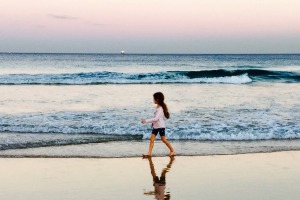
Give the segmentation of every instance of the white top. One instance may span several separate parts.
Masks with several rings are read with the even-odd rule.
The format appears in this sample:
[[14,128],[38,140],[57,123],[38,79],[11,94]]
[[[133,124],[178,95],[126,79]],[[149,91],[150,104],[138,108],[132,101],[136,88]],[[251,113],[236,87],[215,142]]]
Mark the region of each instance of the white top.
[[165,128],[165,124],[164,119],[165,117],[164,112],[162,107],[161,106],[157,108],[156,108],[154,112],[154,115],[155,117],[151,119],[146,119],[146,123],[152,123],[152,127],[155,128]]

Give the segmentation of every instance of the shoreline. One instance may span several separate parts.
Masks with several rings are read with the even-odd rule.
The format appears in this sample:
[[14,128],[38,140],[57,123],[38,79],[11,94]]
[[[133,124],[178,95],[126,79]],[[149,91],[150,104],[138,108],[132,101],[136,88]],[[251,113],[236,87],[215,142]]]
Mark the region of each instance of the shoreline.
[[[142,156],[143,155],[139,156],[111,157],[88,156],[48,156],[28,155],[24,155],[26,156],[18,155],[0,155],[0,159],[11,158],[29,158],[27,159],[33,158],[33,159],[37,158],[44,159],[42,158],[49,159],[96,159],[125,159],[138,158],[147,159]],[[176,158],[181,157],[201,157],[220,156],[231,156],[246,155],[265,154],[283,153],[286,152],[299,152],[300,154],[300,149],[296,150],[282,150],[267,152],[254,152],[246,153],[226,154],[218,154],[198,155],[178,155],[172,156]],[[155,155],[150,158],[166,158],[171,157],[167,155],[165,156],[160,155],[156,156]]]
[[[37,158],[41,157],[50,158],[126,158],[130,158],[141,157],[144,152],[148,149],[149,143],[147,139],[142,141],[114,141],[98,143],[78,144],[71,145],[39,147],[29,148],[12,149],[0,150],[0,158],[13,157],[32,157]],[[170,141],[175,150],[177,156],[198,156],[221,155],[234,155],[243,154],[276,152],[289,151],[300,151],[300,140],[267,140],[263,141],[217,141],[219,142],[211,141]],[[153,157],[165,157],[169,152],[166,146],[162,142],[158,140],[155,144],[153,151]]]

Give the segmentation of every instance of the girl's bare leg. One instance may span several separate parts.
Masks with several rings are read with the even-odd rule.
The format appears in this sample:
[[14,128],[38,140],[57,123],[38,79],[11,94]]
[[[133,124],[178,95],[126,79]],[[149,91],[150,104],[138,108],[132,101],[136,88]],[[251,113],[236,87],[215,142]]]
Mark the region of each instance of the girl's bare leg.
[[152,155],[152,151],[154,146],[154,143],[156,135],[152,134],[150,138],[149,149],[147,154],[143,154],[146,155],[152,156],[150,155]]
[[165,143],[168,148],[169,148],[170,152],[169,156],[173,156],[175,153],[175,152],[173,148],[166,138],[165,136],[161,136],[161,141]]

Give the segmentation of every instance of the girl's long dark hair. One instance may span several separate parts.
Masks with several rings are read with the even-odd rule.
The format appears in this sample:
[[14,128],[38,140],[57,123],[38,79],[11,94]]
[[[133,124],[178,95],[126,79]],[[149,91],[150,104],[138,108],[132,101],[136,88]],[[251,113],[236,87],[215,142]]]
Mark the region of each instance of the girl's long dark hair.
[[167,119],[171,116],[170,115],[168,111],[167,105],[164,103],[164,97],[163,93],[159,92],[157,92],[153,94],[154,99],[157,101],[158,105],[159,105],[163,108],[164,114]]

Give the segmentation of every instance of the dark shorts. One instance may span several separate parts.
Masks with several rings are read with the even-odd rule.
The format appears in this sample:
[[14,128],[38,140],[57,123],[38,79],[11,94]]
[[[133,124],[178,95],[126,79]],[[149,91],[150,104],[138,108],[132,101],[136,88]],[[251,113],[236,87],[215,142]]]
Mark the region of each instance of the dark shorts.
[[161,176],[159,179],[158,176],[154,176],[156,177],[153,177],[153,186],[156,184],[158,184],[162,186],[162,185],[166,185],[166,180],[164,176]]
[[153,133],[156,137],[159,132],[160,136],[165,136],[165,128],[156,128],[158,129],[154,128],[152,130],[152,135]]

